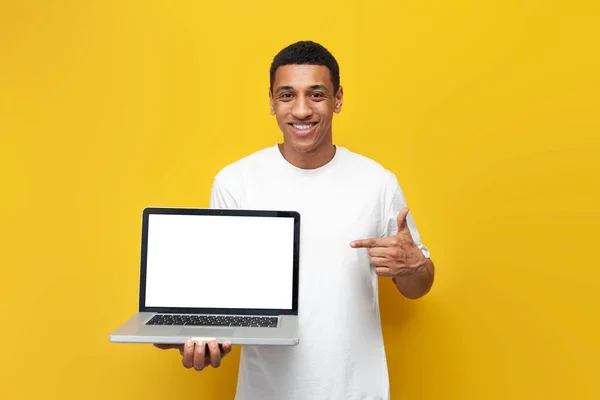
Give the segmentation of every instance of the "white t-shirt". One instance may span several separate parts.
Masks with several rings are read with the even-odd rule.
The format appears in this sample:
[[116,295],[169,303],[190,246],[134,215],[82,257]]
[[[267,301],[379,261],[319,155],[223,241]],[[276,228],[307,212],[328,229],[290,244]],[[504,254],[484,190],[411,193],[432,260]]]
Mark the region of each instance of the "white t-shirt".
[[[299,331],[300,343],[296,346],[242,346],[236,400],[335,400],[340,399],[389,400],[389,380],[380,319],[378,296],[378,278],[370,264],[367,250],[350,248],[351,240],[390,236],[397,232],[397,213],[407,205],[395,176],[374,161],[338,146],[334,158],[322,168],[308,170],[298,168],[286,161],[276,145],[258,151],[222,169],[215,178],[211,195],[211,208],[273,209],[298,211],[301,215],[299,294]],[[425,255],[429,257],[428,249],[420,243],[420,237],[410,213],[407,219],[413,238]]]

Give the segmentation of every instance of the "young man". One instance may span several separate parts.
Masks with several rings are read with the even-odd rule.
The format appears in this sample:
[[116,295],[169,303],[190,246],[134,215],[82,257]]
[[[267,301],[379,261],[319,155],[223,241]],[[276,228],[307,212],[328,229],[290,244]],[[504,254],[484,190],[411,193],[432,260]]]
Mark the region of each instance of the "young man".
[[[299,317],[301,343],[297,346],[244,346],[242,350],[236,399],[243,400],[389,399],[389,380],[378,305],[378,276],[389,277],[403,296],[413,299],[423,296],[429,291],[433,281],[434,269],[428,250],[420,241],[419,233],[407,208],[402,191],[394,175],[372,160],[333,144],[332,133],[333,114],[341,112],[343,95],[337,62],[330,52],[317,43],[306,41],[289,45],[274,58],[270,72],[270,110],[283,134],[283,143],[256,152],[222,169],[215,178],[211,195],[211,208],[280,209],[296,210],[302,215],[300,268]],[[179,348],[184,366],[200,370],[209,365],[217,368],[231,348],[229,342],[222,345],[190,342]]]

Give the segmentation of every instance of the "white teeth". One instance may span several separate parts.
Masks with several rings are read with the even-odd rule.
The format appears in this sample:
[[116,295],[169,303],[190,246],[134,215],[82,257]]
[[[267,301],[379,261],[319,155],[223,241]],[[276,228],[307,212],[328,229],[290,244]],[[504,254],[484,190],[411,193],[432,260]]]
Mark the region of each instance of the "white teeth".
[[298,129],[299,130],[306,130],[310,129],[313,125],[314,124],[303,125],[293,124],[294,128]]

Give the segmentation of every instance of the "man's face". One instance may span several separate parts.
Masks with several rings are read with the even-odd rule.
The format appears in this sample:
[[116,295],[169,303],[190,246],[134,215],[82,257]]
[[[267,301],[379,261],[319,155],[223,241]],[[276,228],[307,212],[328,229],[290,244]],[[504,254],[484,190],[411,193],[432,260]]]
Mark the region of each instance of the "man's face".
[[333,114],[341,111],[343,92],[341,86],[335,94],[328,67],[313,65],[285,65],[277,69],[270,99],[270,106],[271,114],[276,116],[277,122],[284,136],[284,141],[300,154],[315,151],[322,145],[326,145],[331,143],[332,124]]

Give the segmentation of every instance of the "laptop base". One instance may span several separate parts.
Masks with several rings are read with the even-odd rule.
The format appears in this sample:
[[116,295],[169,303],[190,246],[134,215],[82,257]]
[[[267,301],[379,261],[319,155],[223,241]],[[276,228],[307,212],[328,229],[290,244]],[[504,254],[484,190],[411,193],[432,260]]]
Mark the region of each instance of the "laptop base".
[[109,335],[109,340],[114,343],[182,344],[191,339],[195,341],[216,339],[218,343],[229,342],[233,345],[280,345],[293,346],[299,344],[298,331],[298,317],[294,315],[280,315],[278,327],[240,327],[206,326],[156,325],[145,325],[157,313],[147,312],[139,312],[132,317]]

